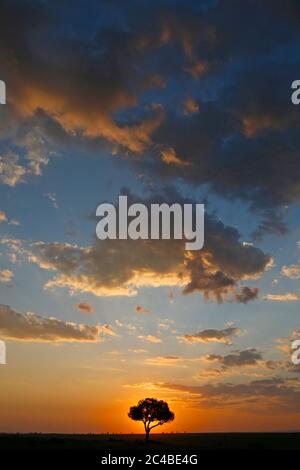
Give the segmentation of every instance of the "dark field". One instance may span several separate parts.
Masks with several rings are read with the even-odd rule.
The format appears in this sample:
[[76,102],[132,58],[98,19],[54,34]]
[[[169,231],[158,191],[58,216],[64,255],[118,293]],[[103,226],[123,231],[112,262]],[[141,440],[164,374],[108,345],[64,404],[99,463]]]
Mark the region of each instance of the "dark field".
[[38,450],[55,451],[59,450],[82,451],[98,451],[101,455],[105,452],[117,453],[123,450],[127,452],[141,451],[158,452],[168,451],[170,452],[183,450],[190,451],[194,450],[198,451],[213,450],[289,450],[300,451],[300,433],[295,432],[291,433],[219,433],[201,434],[203,433],[191,434],[187,433],[181,434],[153,434],[148,445],[144,443],[144,436],[139,434],[119,435],[110,435],[106,434],[96,435],[92,434],[88,435],[33,434],[0,434],[0,451],[7,450]]

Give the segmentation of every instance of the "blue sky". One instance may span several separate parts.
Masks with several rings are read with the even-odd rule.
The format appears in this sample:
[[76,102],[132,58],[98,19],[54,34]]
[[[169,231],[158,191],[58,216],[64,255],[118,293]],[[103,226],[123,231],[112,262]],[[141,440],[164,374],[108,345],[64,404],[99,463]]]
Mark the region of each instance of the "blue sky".
[[[91,417],[99,399],[110,412],[124,411],[129,402],[151,392],[167,398],[178,410],[178,420],[172,429],[183,430],[185,413],[190,416],[189,430],[262,430],[295,427],[299,414],[299,369],[290,362],[290,342],[299,336],[300,218],[299,111],[291,102],[291,84],[299,72],[299,7],[295,1],[227,2],[214,1],[98,2],[46,2],[18,0],[4,2],[0,25],[0,76],[7,84],[7,104],[0,107],[0,335],[8,344],[8,364],[0,370],[4,378],[2,430],[71,430],[71,424],[56,415],[58,408],[73,409],[84,401],[84,409],[74,424],[75,431],[113,430],[106,413],[102,421]],[[125,245],[119,241],[101,242],[96,239],[96,206],[103,201],[115,202],[125,190],[135,200],[178,202],[186,200],[206,204],[205,246],[200,252],[186,253],[181,242],[139,241]],[[41,418],[28,423],[28,415],[41,409]],[[124,419],[121,430],[134,430]],[[125,394],[123,403],[117,396],[120,390]],[[24,397],[18,390],[20,383],[26,391]],[[234,417],[230,428],[228,414]]]

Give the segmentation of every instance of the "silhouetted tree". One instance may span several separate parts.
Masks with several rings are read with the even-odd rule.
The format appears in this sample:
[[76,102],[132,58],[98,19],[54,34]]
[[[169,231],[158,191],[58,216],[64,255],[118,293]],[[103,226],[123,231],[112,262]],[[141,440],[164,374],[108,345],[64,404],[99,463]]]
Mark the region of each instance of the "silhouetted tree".
[[128,415],[132,420],[139,421],[143,422],[146,435],[145,439],[148,443],[150,431],[154,428],[161,425],[174,420],[175,415],[169,408],[168,404],[164,401],[151,398],[146,398],[139,401],[137,406],[132,406],[129,411]]

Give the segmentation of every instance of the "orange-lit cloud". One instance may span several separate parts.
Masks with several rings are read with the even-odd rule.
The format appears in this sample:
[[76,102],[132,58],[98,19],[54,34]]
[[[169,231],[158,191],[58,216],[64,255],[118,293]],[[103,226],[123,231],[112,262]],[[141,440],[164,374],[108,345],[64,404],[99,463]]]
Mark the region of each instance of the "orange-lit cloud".
[[76,303],[76,308],[81,312],[87,314],[89,314],[94,313],[94,309],[91,304],[90,304],[86,302],[81,302],[77,304]]
[[43,342],[99,342],[103,339],[102,335],[116,336],[114,330],[108,325],[99,325],[91,326],[84,324],[79,324],[68,322],[52,317],[43,317],[34,313],[29,312],[25,314],[19,313],[5,305],[0,305],[0,332],[2,337],[10,339],[22,341]]
[[263,299],[269,301],[282,302],[297,301],[299,300],[299,296],[297,294],[293,293],[285,293],[283,294],[268,294],[263,297]]
[[230,338],[237,336],[241,334],[241,330],[235,327],[229,327],[224,329],[219,330],[215,329],[207,329],[191,334],[187,334],[183,336],[178,337],[179,340],[189,343],[209,343],[213,342],[218,343],[222,343],[228,345],[232,344]]
[[161,151],[161,160],[168,165],[174,165],[181,166],[185,167],[190,165],[191,164],[187,161],[182,160],[176,153],[175,149],[171,147],[167,148],[166,148]]
[[149,343],[157,344],[162,342],[162,340],[158,337],[154,335],[150,335],[151,334],[147,335],[139,335],[138,338]]

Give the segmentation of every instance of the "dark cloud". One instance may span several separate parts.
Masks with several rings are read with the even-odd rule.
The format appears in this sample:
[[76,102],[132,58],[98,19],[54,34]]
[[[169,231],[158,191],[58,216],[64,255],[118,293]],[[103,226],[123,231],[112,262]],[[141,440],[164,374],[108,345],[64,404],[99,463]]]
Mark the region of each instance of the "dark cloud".
[[194,402],[198,404],[201,408],[205,407],[208,408],[237,408],[259,412],[264,411],[268,413],[290,412],[294,413],[295,409],[299,409],[300,400],[299,397],[299,389],[296,383],[292,384],[279,377],[275,376],[241,383],[219,383],[194,386],[168,383],[162,384],[155,384],[158,389],[163,389],[190,395]]
[[259,364],[259,361],[262,361],[263,358],[261,353],[255,348],[251,348],[253,349],[248,349],[240,351],[234,351],[231,353],[224,356],[212,354],[205,357],[209,361],[216,362],[226,367],[255,366]]
[[[246,245],[240,242],[240,234],[236,229],[226,226],[212,215],[206,214],[205,225],[205,245],[202,250],[190,252],[185,250],[184,240],[96,240],[92,246],[84,247],[63,243],[50,243],[38,242],[33,245],[29,259],[41,267],[57,273],[56,277],[47,282],[47,287],[66,287],[73,291],[91,292],[96,295],[135,295],[139,287],[148,286],[182,286],[184,295],[199,291],[207,298],[222,303],[225,299],[244,303],[257,297],[257,290],[244,287],[239,291],[239,282],[245,279],[256,278],[264,273],[271,261],[271,257],[252,245]],[[152,202],[193,202],[184,199],[173,189],[160,195],[155,193],[145,200],[134,196],[128,191],[129,196],[128,201],[142,202],[147,206]]]
[[252,300],[256,299],[258,297],[259,289],[257,288],[250,288],[246,286],[244,286],[240,288],[240,291],[235,293],[234,296],[237,302],[246,304],[247,303]]

